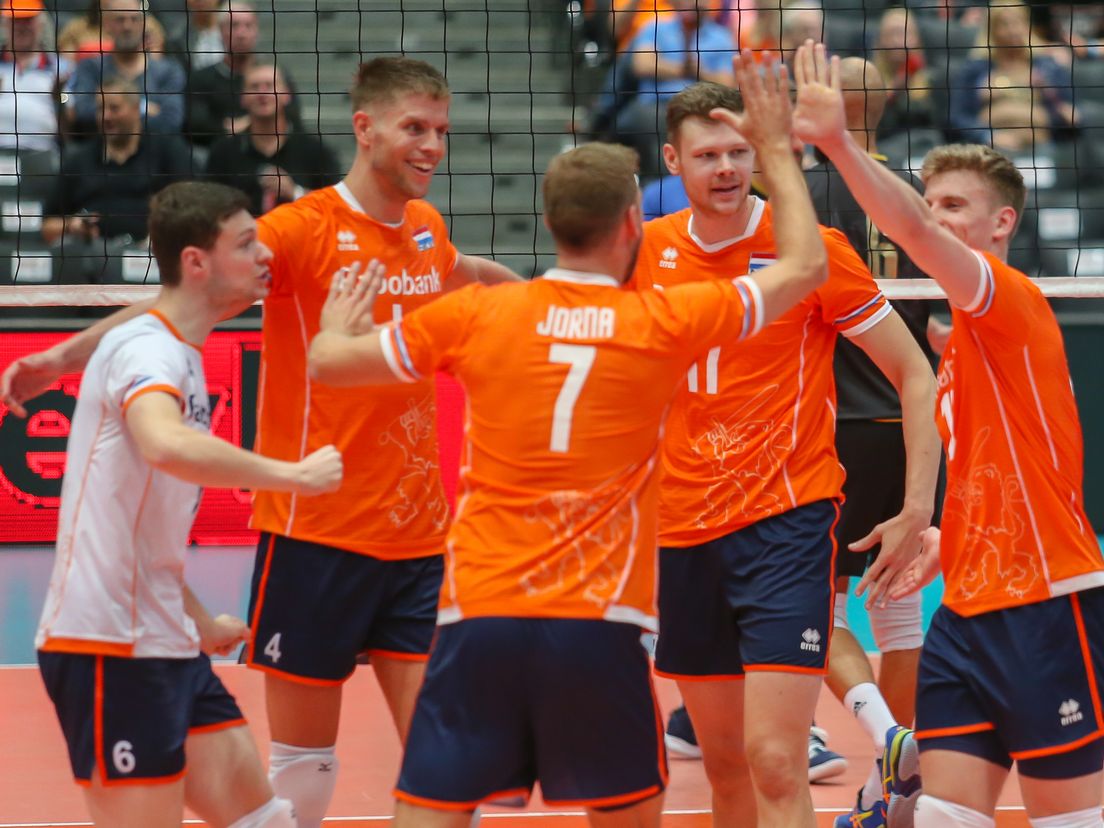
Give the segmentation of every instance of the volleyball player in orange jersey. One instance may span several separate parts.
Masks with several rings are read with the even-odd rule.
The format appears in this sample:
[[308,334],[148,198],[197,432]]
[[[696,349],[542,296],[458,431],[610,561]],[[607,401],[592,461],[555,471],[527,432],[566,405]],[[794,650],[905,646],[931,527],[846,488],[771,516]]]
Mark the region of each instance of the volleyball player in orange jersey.
[[[742,350],[716,346],[691,368],[675,400],[665,433],[660,488],[660,630],[656,658],[657,671],[678,680],[713,789],[713,820],[720,826],[813,826],[814,817],[807,779],[807,737],[826,663],[833,613],[835,548],[833,534],[844,475],[835,452],[832,359],[838,333],[863,349],[894,384],[902,403],[907,460],[905,506],[898,516],[877,526],[852,548],[865,550],[880,541],[883,547],[865,582],[876,582],[884,569],[892,574],[919,545],[918,533],[930,523],[939,461],[938,436],[929,416],[936,389],[932,369],[906,327],[881,294],[864,263],[839,231],[821,228],[829,260],[829,280]],[[713,84],[697,84],[676,95],[668,106],[668,142],[663,151],[670,171],[682,177],[692,207],[647,223],[635,276],[641,291],[755,272],[775,260],[775,236],[781,227],[770,204],[748,193],[757,156],[744,135],[706,117],[712,107],[742,108],[739,92]]]
[[461,828],[479,801],[527,793],[538,779],[546,801],[586,807],[595,826],[658,826],[665,771],[662,731],[639,631],[655,627],[658,438],[672,397],[690,365],[714,346],[740,350],[739,340],[754,334],[823,281],[825,253],[789,141],[789,102],[785,79],[762,79],[750,59],[737,66],[748,100],[746,117],[719,111],[712,115],[744,131],[758,150],[781,218],[777,261],[750,276],[683,285],[661,293],[626,290],[642,235],[634,156],[623,148],[594,143],[554,158],[544,179],[546,221],[557,243],[558,266],[529,284],[463,289],[380,329],[369,310],[377,272],[356,285],[337,279],[311,350],[311,366],[323,382],[409,382],[442,369],[457,376],[469,395],[456,521],[450,530],[436,644],[415,713],[398,787],[398,827]]
[[[941,534],[929,529],[924,554],[891,585],[891,595],[905,595],[933,578],[941,566],[946,581],[943,604],[933,619],[920,659],[916,728],[924,790],[914,813],[917,828],[993,826],[996,803],[1013,761],[1017,763],[1024,803],[1033,828],[1100,828],[1104,719],[1099,693],[1104,651],[1104,566],[1082,499],[1082,438],[1060,328],[1039,288],[1005,261],[1026,197],[1022,175],[1008,159],[986,146],[956,145],[934,149],[925,159],[921,174],[926,187],[923,198],[862,152],[844,130],[837,58],[829,62],[822,45],[807,43],[799,54],[797,131],[830,158],[871,220],[944,288],[952,307],[953,327],[940,367],[936,418],[947,454],[947,486]],[[888,769],[890,793],[905,777]]]
[[[458,253],[449,241],[442,217],[422,199],[447,147],[449,92],[443,76],[427,63],[403,58],[379,58],[361,66],[352,90],[356,159],[344,182],[279,208],[259,219],[260,238],[273,252],[271,293],[265,304],[256,450],[279,459],[297,460],[317,447],[333,442],[351,458],[341,490],[313,501],[266,491],[255,496],[253,526],[261,531],[248,616],[256,641],[246,649],[246,662],[266,672],[266,702],[273,743],[269,771],[278,794],[293,801],[301,828],[320,825],[332,794],[338,766],[334,752],[343,685],[361,652],[368,652],[401,738],[405,737],[433,632],[448,509],[437,465],[435,392],[432,377],[401,389],[332,390],[308,380],[305,354],[332,276],[338,270],[359,271],[374,257],[384,262],[387,276],[378,321],[392,320],[463,283],[517,280],[508,268]],[[44,354],[17,361],[5,375],[0,392],[17,412],[19,400],[38,393],[65,370],[80,370],[103,330],[148,308],[140,302]]]

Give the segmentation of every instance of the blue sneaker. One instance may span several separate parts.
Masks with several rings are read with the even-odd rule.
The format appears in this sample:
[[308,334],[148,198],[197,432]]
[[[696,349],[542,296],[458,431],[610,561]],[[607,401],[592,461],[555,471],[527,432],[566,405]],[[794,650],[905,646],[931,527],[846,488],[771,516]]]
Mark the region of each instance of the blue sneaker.
[[809,782],[817,782],[840,775],[848,769],[848,762],[844,757],[826,747],[827,732],[813,725],[810,729],[808,745],[808,760],[809,764],[808,775]]
[[888,824],[886,806],[884,800],[878,800],[871,809],[863,809],[861,804],[862,792],[861,787],[856,798],[856,805],[850,813],[837,816],[833,824],[833,828],[885,828]]
[[692,723],[685,707],[681,706],[672,712],[669,719],[664,739],[667,750],[674,756],[696,759],[701,758],[702,752],[698,745]]
[[919,750],[912,730],[900,725],[896,725],[887,731],[883,756],[883,797],[886,807],[887,821],[891,821],[895,828],[911,828],[916,804],[922,789],[919,764]]

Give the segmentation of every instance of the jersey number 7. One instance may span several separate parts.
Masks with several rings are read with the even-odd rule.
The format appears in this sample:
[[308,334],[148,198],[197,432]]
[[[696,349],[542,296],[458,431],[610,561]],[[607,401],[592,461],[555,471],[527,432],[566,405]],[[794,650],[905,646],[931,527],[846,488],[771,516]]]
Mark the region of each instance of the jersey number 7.
[[566,364],[570,366],[556,400],[553,413],[550,446],[550,452],[566,453],[569,447],[574,410],[580,394],[595,360],[597,350],[595,346],[574,345],[554,343],[550,346],[549,362],[557,364]]

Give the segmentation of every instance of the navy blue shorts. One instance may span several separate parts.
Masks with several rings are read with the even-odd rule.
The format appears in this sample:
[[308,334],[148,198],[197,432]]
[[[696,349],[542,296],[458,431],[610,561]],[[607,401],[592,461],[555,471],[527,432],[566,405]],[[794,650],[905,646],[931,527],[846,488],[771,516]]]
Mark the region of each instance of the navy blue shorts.
[[253,637],[244,654],[244,661],[250,666],[309,683],[335,685],[347,680],[356,667],[358,656],[364,654],[423,661],[427,658],[434,634],[443,567],[443,555],[388,561],[315,543],[264,533],[260,536],[253,575],[248,614]]
[[824,499],[757,522],[718,539],[690,548],[660,548],[659,609],[659,634],[656,653],[656,673],[684,680],[736,678],[755,670],[825,674],[827,665],[828,646],[832,628],[836,547],[833,530],[840,513],[837,501]]
[[94,771],[105,785],[147,779],[151,784],[175,781],[183,776],[185,769],[185,741],[189,734],[212,731],[246,724],[238,705],[212,670],[207,655],[190,659],[130,658],[39,651],[38,660],[44,683],[57,713],[67,743],[73,775],[79,783],[91,784]]
[[641,629],[629,624],[592,620],[496,617],[469,619],[440,627],[416,707],[395,796],[412,804],[446,810],[473,810],[480,802],[527,799],[534,783],[539,780],[544,800],[550,804],[600,808],[630,805],[660,793],[666,787],[667,771],[662,722],[653,691],[648,657],[641,642]]
[[1100,681],[1104,676],[1104,587],[1032,604],[965,617],[944,606],[938,608],[925,639],[919,667],[916,734],[921,750],[951,750],[975,755],[1007,768],[1016,760],[1020,775],[1056,779],[1072,778],[1100,771],[1104,762],[1104,714],[1100,700]]

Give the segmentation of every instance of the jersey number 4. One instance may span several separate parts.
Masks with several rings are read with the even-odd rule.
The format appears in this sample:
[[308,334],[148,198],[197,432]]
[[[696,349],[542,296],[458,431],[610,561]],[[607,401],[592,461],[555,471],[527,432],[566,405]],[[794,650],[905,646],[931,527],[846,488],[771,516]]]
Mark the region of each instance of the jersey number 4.
[[570,366],[554,405],[550,443],[550,451],[565,454],[569,448],[573,417],[576,404],[596,357],[596,346],[589,346],[554,343],[550,346],[549,361],[555,364],[566,364]]

